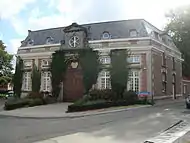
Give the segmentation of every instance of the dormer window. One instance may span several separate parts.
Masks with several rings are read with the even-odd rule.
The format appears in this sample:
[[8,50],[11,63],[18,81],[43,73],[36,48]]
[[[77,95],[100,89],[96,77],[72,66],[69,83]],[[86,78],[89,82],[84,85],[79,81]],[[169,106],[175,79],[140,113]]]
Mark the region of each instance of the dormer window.
[[47,37],[46,42],[46,44],[52,44],[54,39],[51,37]]
[[102,39],[110,39],[110,35],[109,32],[104,32],[102,35]]
[[135,29],[131,29],[133,30],[130,30],[130,37],[137,37],[137,31]]
[[29,39],[27,43],[27,46],[32,46],[34,43],[35,42],[31,39]]

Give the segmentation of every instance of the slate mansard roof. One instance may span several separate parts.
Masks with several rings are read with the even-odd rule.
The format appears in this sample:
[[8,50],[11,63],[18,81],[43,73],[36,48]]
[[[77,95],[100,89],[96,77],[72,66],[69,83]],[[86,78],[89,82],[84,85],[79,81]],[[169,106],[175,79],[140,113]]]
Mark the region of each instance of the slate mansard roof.
[[[148,22],[143,19],[134,19],[130,20],[112,21],[107,22],[103,22],[86,24],[82,24],[81,26],[86,28],[88,33],[88,39],[91,40],[100,40],[102,39],[102,35],[104,32],[108,32],[111,36],[111,39],[130,38],[130,31],[132,30],[136,30],[138,34],[137,35],[136,37],[140,38],[141,37],[149,37],[151,33],[151,31],[157,32],[159,34],[163,34],[164,32],[158,29],[152,25]],[[29,33],[28,35],[24,41],[22,41],[21,47],[26,47],[28,42],[28,41],[32,41],[32,45],[34,46],[41,45],[45,45],[47,41],[47,38],[50,37],[53,39],[52,44],[56,44],[60,43],[61,40],[64,40],[64,28],[66,27],[57,27],[59,28],[43,29],[44,30],[30,31],[29,29]],[[167,36],[168,38],[170,37],[168,36]]]

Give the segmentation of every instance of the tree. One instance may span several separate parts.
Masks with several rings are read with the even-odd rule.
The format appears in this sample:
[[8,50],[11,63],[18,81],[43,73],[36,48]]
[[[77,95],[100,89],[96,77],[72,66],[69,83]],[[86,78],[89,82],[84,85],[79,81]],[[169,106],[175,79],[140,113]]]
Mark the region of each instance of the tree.
[[38,70],[36,65],[34,65],[32,72],[32,91],[38,93],[40,91],[41,79],[41,74],[39,70]]
[[0,75],[3,76],[10,76],[12,74],[13,66],[11,62],[12,62],[13,56],[13,55],[8,54],[6,50],[6,47],[2,41],[0,39]]
[[180,7],[172,11],[167,15],[169,22],[165,28],[166,31],[168,31],[168,34],[172,37],[174,42],[181,52],[182,53],[182,57],[184,60],[184,62],[182,64],[182,68],[183,76],[190,77],[190,40],[190,5],[186,6]]
[[127,59],[128,55],[128,50],[124,49],[114,49],[116,50],[111,50],[110,56],[111,58],[111,66],[110,70],[111,80],[111,86],[113,91],[121,98],[123,97],[123,94],[127,86],[128,78],[128,73],[129,71]]
[[17,97],[20,97],[21,93],[22,86],[23,72],[23,60],[19,57],[17,57],[16,66],[15,73],[13,79],[14,88],[13,86],[14,93],[15,93]]

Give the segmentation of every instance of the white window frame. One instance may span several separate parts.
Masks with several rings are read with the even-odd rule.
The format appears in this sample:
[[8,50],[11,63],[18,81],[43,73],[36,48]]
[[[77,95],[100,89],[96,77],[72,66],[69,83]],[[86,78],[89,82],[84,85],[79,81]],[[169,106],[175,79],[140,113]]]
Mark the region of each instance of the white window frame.
[[44,68],[45,67],[49,67],[50,65],[50,61],[48,59],[44,59],[42,60],[41,61],[41,67]]
[[102,56],[100,59],[101,63],[104,64],[110,64],[111,62],[111,58],[108,56]]
[[101,71],[100,74],[100,89],[111,89],[111,83],[110,76],[110,72],[108,71]]
[[41,91],[46,91],[50,92],[51,90],[51,72],[49,71],[44,71],[40,74],[42,74],[41,77]]
[[127,59],[128,63],[140,63],[141,59],[140,55],[130,55]]
[[31,72],[24,72],[23,77],[23,88],[21,88],[25,91],[30,91],[31,89]]
[[139,92],[140,90],[140,70],[130,70],[129,73],[128,77],[129,79],[127,88],[129,89],[127,90],[132,90],[136,92]]

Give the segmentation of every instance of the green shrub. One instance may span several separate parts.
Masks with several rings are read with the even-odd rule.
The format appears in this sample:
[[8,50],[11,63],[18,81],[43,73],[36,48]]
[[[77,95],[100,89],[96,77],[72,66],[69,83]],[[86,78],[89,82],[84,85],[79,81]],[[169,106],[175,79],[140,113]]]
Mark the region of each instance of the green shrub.
[[29,101],[29,99],[26,99],[22,98],[24,99],[18,98],[10,98],[5,102],[4,107],[4,109],[7,110],[12,110],[18,108],[24,107],[24,106],[28,105]]
[[90,98],[89,96],[90,100],[101,100],[99,99],[108,100],[114,100],[116,98],[116,94],[110,89],[98,90],[100,89],[94,89],[89,92]]
[[45,96],[43,99],[44,104],[49,104],[56,103],[57,102],[56,97],[55,97],[48,95],[49,96]]
[[27,98],[32,99],[34,99],[38,98],[43,99],[43,93],[34,92],[30,92],[27,97]]
[[36,99],[30,99],[28,105],[30,107],[41,105],[45,104],[44,103],[43,100],[39,98],[34,98]]
[[131,91],[128,91],[124,93],[123,96],[123,101],[124,99],[127,103],[132,104],[138,103],[138,96],[135,92]]

